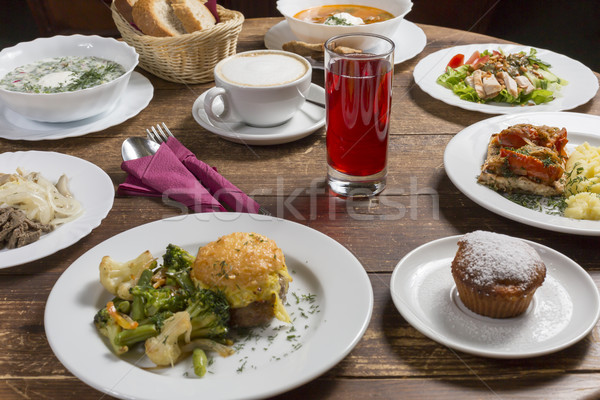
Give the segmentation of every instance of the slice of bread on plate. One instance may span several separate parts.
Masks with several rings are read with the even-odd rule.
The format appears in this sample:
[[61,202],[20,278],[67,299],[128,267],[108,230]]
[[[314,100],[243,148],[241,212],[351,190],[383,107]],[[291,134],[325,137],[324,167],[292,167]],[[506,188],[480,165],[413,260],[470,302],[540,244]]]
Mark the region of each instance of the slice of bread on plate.
[[182,23],[186,31],[190,33],[195,31],[207,29],[215,25],[216,19],[207,7],[205,6],[203,1],[199,0],[171,0],[171,5],[176,16]]
[[133,7],[132,15],[135,25],[146,35],[161,37],[175,36],[187,33],[181,21],[176,16],[170,3],[170,0],[137,0]]

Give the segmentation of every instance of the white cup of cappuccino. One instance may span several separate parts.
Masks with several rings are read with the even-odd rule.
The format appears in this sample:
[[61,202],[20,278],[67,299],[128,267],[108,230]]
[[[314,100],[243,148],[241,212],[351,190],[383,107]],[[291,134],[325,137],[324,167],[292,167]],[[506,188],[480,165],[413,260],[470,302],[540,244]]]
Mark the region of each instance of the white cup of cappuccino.
[[[256,50],[236,54],[220,61],[214,68],[215,86],[207,91],[204,98],[204,109],[211,123],[239,121],[251,126],[264,127],[280,125],[291,119],[296,112],[302,107],[311,85],[312,69],[310,63],[304,58],[293,53],[276,50]],[[218,114],[214,111],[216,98],[220,98],[223,104],[223,111]]]

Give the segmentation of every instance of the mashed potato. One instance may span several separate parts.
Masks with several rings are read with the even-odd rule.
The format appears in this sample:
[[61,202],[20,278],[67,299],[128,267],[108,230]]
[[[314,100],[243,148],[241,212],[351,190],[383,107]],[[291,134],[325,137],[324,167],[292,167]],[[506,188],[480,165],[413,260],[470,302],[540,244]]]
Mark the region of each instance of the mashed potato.
[[600,220],[600,147],[595,147],[590,145],[586,142],[579,146],[571,153],[567,162],[568,179],[565,188],[565,195],[570,196],[566,198],[567,207],[564,213],[566,217],[578,219]]
[[564,216],[569,218],[591,220],[600,220],[600,197],[598,194],[586,192],[582,192],[571,196],[566,200],[567,206],[564,213]]

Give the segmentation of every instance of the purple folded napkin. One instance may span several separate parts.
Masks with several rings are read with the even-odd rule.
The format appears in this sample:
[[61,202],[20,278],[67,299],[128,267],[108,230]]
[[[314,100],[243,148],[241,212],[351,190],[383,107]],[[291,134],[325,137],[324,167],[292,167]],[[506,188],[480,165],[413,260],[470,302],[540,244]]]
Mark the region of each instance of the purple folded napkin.
[[223,207],[183,165],[167,146],[161,145],[158,151],[154,155],[123,162],[121,168],[129,174],[125,183],[119,186],[118,190],[119,194],[158,195],[166,195],[170,198],[179,202],[196,212],[225,211]]
[[196,158],[194,154],[184,146],[174,137],[169,137],[166,144],[183,164],[208,190],[217,200],[234,211],[252,213],[258,213],[260,208],[259,204],[230,182],[209,165]]
[[217,11],[217,6],[216,8],[217,1],[215,0],[208,0],[205,4],[205,5],[213,15],[215,18],[217,23],[221,22]]
[[198,212],[215,211],[226,211],[219,201],[234,211],[253,213],[259,213],[259,204],[222,176],[212,167],[196,158],[194,154],[184,146],[176,138],[170,137],[167,142],[162,144],[155,155],[123,162],[121,168],[129,174],[125,182],[119,185],[118,193],[124,195],[159,196],[165,194]]

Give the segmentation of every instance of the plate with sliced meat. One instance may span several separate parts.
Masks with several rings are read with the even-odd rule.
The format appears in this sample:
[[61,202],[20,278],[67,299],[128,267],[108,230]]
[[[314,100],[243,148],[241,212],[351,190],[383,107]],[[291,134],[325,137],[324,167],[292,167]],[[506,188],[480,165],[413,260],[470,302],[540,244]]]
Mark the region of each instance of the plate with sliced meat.
[[[550,157],[537,159],[530,157],[536,147],[533,139],[526,138],[529,148],[520,148],[513,143],[504,147],[505,153],[496,169],[492,165],[495,161],[489,156],[496,151],[495,156],[500,157],[500,150],[495,149],[493,135],[510,132],[516,126],[527,124],[537,127],[544,127],[558,146],[557,152],[571,155],[578,146],[586,143],[596,147],[600,146],[600,116],[566,112],[538,112],[531,113],[497,116],[476,123],[462,130],[452,138],[446,147],[444,155],[444,167],[449,178],[462,193],[481,206],[495,213],[518,222],[544,229],[566,233],[593,236],[600,236],[600,220],[566,218],[562,207],[554,208],[552,202],[562,202],[564,195],[556,192],[569,183],[566,176],[558,176],[555,169],[562,167],[563,163],[553,164]],[[536,191],[541,191],[535,199],[541,198],[542,202],[528,203],[523,200],[531,194],[535,196]],[[510,157],[517,157],[518,165],[510,166]],[[548,152],[551,150],[546,143],[537,150]],[[520,170],[524,165],[530,169],[530,173]],[[528,162],[535,164],[535,168],[529,168]],[[542,204],[545,199],[549,200],[547,205]],[[570,173],[567,167],[563,174]],[[508,195],[507,192],[517,195]]]
[[[0,175],[18,175],[18,170],[22,171],[24,177],[29,176],[37,182],[32,186],[22,176],[15,186],[9,187],[10,182],[4,182],[0,176],[0,209],[16,208],[20,211],[2,212],[0,218],[0,269],[19,265],[46,257],[75,243],[87,235],[100,224],[112,207],[114,198],[114,187],[109,176],[97,166],[85,160],[72,156],[55,152],[34,151],[0,153]],[[75,205],[61,202],[53,188],[62,186],[58,191],[75,200]],[[38,182],[47,185],[35,192]],[[47,216],[51,209],[57,210],[52,217]],[[69,216],[70,207],[79,207]],[[46,199],[45,192],[52,194]],[[16,231],[21,231],[17,236]]]

